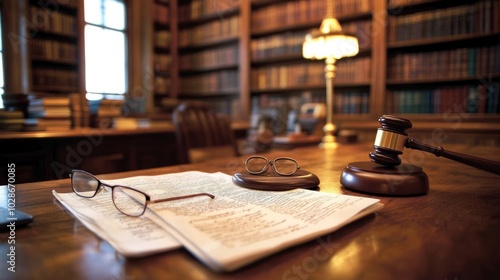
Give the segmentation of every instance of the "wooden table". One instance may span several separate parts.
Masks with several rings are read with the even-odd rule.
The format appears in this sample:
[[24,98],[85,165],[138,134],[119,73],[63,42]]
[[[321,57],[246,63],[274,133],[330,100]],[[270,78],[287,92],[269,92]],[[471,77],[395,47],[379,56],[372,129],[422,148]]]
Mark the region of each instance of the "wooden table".
[[[10,247],[6,242],[9,232],[0,232],[0,278],[31,279],[257,279],[482,279],[499,278],[500,271],[500,177],[442,158],[416,151],[406,150],[403,157],[404,161],[422,166],[429,177],[430,191],[427,195],[412,197],[379,197],[386,206],[376,214],[367,217],[330,234],[304,244],[290,248],[231,273],[218,274],[211,271],[186,251],[182,249],[142,258],[127,259],[115,253],[114,249],[87,229],[56,201],[50,191],[70,192],[69,179],[16,185],[16,208],[35,216],[35,222],[25,228],[17,228],[15,232],[16,273],[7,272],[7,256]],[[269,152],[266,157],[289,156],[297,159],[302,168],[318,175],[321,181],[320,191],[365,196],[342,188],[339,182],[339,174],[348,162],[368,160],[367,154],[373,149],[370,144],[343,145],[335,150],[321,150],[315,147],[299,148],[294,150]],[[211,172],[221,171],[230,174],[241,170],[244,157],[214,160],[209,162],[103,175],[98,176],[107,179],[138,175],[151,175],[192,170]],[[500,148],[484,147],[451,146],[447,149],[500,161]],[[0,205],[6,205],[7,187],[0,187]]]

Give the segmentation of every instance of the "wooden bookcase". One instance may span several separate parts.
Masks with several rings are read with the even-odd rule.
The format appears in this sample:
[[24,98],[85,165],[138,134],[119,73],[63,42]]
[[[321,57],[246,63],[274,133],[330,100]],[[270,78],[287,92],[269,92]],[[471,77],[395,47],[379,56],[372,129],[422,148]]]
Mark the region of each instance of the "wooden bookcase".
[[[338,60],[336,67],[334,120],[343,128],[366,129],[371,131],[378,126],[377,118],[384,114],[396,114],[411,119],[415,127],[430,130],[438,128],[457,132],[500,133],[499,91],[500,69],[498,40],[500,36],[500,1],[492,0],[345,0],[335,2],[335,13],[343,28],[356,33],[360,43],[360,52],[356,57]],[[132,88],[146,86],[149,103],[155,105],[152,111],[183,100],[202,100],[212,103],[219,112],[227,113],[235,120],[250,120],[251,115],[259,110],[271,107],[287,110],[297,109],[303,102],[323,102],[325,98],[324,62],[302,59],[301,49],[305,33],[319,27],[325,14],[326,0],[147,0],[148,10],[130,19],[135,28],[147,35],[136,36],[130,51],[139,52],[130,62]],[[26,14],[31,34],[37,32],[36,40],[29,40],[29,56],[30,84],[33,91],[47,91],[64,94],[76,91],[85,92],[83,41],[83,0],[65,1],[56,7],[40,5],[46,1],[25,0],[28,7]],[[77,21],[76,32],[62,32],[54,26],[44,29],[45,16]],[[72,56],[54,57],[53,53],[58,49],[71,50]],[[150,69],[154,74],[154,88],[144,78]],[[53,56],[39,55],[47,47]],[[46,78],[51,73],[57,73],[55,81]]]
[[161,106],[161,102],[166,98],[171,98],[172,72],[172,63],[171,44],[172,38],[171,33],[170,2],[166,0],[155,0],[152,6],[153,10],[153,23],[154,27],[153,34],[153,66],[155,79],[154,86],[154,106]]
[[387,93],[385,110],[390,113],[403,114],[412,119],[424,119],[454,122],[459,118],[471,120],[498,121],[500,91],[500,45],[498,39],[500,35],[500,2],[489,0],[467,1],[428,1],[390,0],[388,10],[388,40]]
[[80,41],[83,35],[80,31],[79,14],[81,10],[77,0],[65,1],[65,4],[29,0],[27,13],[29,54],[31,62],[31,88],[33,92],[56,93],[66,95],[69,93],[79,92],[83,83],[80,73],[80,64],[81,46]]
[[[360,43],[360,53],[352,58],[342,59],[337,62],[337,76],[335,82],[335,97],[334,118],[342,127],[372,130],[379,126],[377,119],[384,114],[395,114],[411,119],[416,127],[429,130],[440,128],[461,132],[500,131],[500,126],[494,125],[500,120],[498,104],[498,84],[499,78],[498,45],[500,21],[499,2],[494,0],[458,1],[418,0],[350,0],[346,1],[335,1],[336,8],[335,13],[343,28],[356,33]],[[290,110],[305,102],[323,102],[325,98],[324,65],[323,61],[310,61],[302,58],[301,51],[304,35],[312,29],[317,29],[325,15],[325,0],[300,1],[252,0],[231,1],[235,13],[240,15],[240,36],[233,39],[235,44],[239,44],[239,96],[234,92],[225,97],[221,90],[219,94],[229,105],[237,96],[240,107],[247,112],[242,119],[250,119],[250,113],[270,107]],[[185,83],[191,84],[191,80],[182,78],[218,70],[218,66],[200,67],[197,59],[179,68],[181,77],[178,98],[216,98],[217,94],[205,92],[194,94],[182,89]],[[229,44],[224,36],[217,36],[202,44],[190,43],[189,47],[179,46],[179,55],[183,61],[183,53],[203,52],[213,48],[220,49]],[[203,15],[199,20],[179,21],[179,30],[207,28],[215,16]],[[483,66],[467,67],[468,73],[459,73],[456,68],[465,67],[459,57],[465,57],[468,50],[469,59],[473,58]],[[429,27],[429,22],[434,22],[432,37],[425,36],[404,38],[394,37],[398,34],[416,34]],[[476,28],[468,32],[459,29],[466,29],[468,17],[472,17]],[[438,31],[439,25],[446,23],[452,26],[450,31]],[[480,61],[489,61],[486,69]],[[437,60],[446,57],[446,61]]]
[[[179,84],[177,93],[171,94],[180,100],[193,99],[201,99],[213,103],[218,111],[230,114],[235,118],[248,120],[251,111],[277,106],[286,110],[298,109],[299,104],[306,102],[324,102],[325,96],[324,61],[307,61],[302,56],[302,44],[304,37],[310,30],[318,28],[325,15],[325,0],[299,1],[280,1],[270,0],[260,1],[233,1],[171,1],[177,2],[178,23],[179,35],[177,39],[179,60],[178,64]],[[380,57],[374,58],[373,53],[385,48],[385,44],[374,46],[372,32],[381,33],[372,14],[377,5],[368,0],[337,1],[336,8],[337,16],[344,28],[356,34],[360,42],[360,52],[356,57],[340,60],[337,65],[335,113],[339,119],[368,119],[374,112],[373,105],[378,97],[373,92],[377,87],[374,83],[374,61],[380,66],[384,62]],[[211,34],[215,29],[213,25],[221,26],[234,19],[238,19],[237,32],[227,35],[219,32]],[[225,88],[217,88],[217,81],[222,80]],[[375,84],[381,83],[377,79]]]
[[[324,61],[315,61],[307,60],[302,57],[302,45],[305,35],[313,29],[318,29],[325,15],[326,1],[320,0],[310,1],[252,1],[251,11],[252,15],[251,34],[251,68],[250,85],[252,104],[252,110],[256,111],[255,107],[269,108],[278,107],[284,110],[299,110],[300,104],[307,102],[325,102],[325,82]],[[336,64],[337,69],[335,83],[334,115],[336,119],[355,118],[367,116],[371,111],[370,104],[373,97],[371,84],[372,58],[373,1],[365,0],[354,0],[352,1],[338,1],[334,2],[335,9],[334,13],[344,29],[355,34],[359,38],[360,52],[356,57],[341,59]],[[286,111],[280,114],[286,115]]]
[[191,1],[178,1],[177,11],[178,17],[178,57],[179,85],[177,98],[181,100],[204,100],[211,103],[216,111],[237,117],[240,105],[240,79],[239,64],[240,36],[239,32],[241,23],[240,10],[240,0],[222,1],[215,1],[193,0]]

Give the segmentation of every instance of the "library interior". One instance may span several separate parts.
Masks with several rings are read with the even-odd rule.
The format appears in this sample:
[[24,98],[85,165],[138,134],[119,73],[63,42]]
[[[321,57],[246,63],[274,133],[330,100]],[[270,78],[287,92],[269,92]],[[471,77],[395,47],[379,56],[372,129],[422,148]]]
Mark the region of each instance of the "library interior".
[[499,277],[500,227],[500,85],[500,0],[0,0],[0,149],[1,269],[8,279],[75,277],[82,279],[330,279],[454,279]]

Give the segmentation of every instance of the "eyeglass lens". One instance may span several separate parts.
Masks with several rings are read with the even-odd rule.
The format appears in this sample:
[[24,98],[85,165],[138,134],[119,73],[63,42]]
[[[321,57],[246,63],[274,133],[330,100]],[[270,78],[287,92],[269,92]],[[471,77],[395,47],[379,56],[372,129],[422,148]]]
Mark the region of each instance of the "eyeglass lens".
[[260,157],[250,157],[246,162],[246,169],[251,173],[262,173],[268,170],[268,161],[266,158]]
[[279,158],[274,161],[274,166],[276,171],[283,175],[291,175],[297,171],[297,166],[296,162],[290,159],[284,158]]
[[134,216],[138,216],[142,215],[145,211],[146,207],[146,196],[141,193],[129,188],[119,186],[115,186],[112,191],[113,202],[118,210],[127,215]]
[[297,163],[293,159],[289,158],[278,158],[273,161],[269,161],[263,157],[258,156],[256,157],[249,157],[245,163],[245,166],[248,172],[252,174],[261,174],[267,171],[270,163],[272,164],[274,169],[278,174],[283,175],[292,175],[297,171],[298,167]]
[[95,178],[89,174],[82,172],[78,171],[74,171],[72,174],[71,178],[73,191],[80,196],[90,198],[88,197],[93,197],[96,193],[97,189],[99,186],[99,181]]
[[[112,186],[112,200],[116,208],[121,212],[127,215],[134,216],[139,216],[143,214],[146,208],[147,199],[144,194],[131,188],[120,186]],[[90,198],[94,196],[97,192],[100,184],[98,179],[88,173],[79,171],[74,171],[71,178],[73,191],[78,195],[83,197]]]

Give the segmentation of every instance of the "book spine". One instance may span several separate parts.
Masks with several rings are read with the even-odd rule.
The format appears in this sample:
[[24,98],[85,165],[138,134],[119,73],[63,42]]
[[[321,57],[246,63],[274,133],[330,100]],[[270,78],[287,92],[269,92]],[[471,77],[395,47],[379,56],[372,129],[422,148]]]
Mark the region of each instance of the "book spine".
[[390,80],[400,80],[407,81],[427,79],[446,78],[462,78],[473,77],[478,74],[495,73],[495,71],[500,69],[500,44],[487,47],[471,48],[462,48],[438,51],[410,53],[396,54],[388,59],[388,66],[390,67],[387,78]]
[[[474,3],[447,8],[421,12],[400,16],[395,15],[390,17],[388,31],[389,29],[389,42],[397,42],[438,37],[455,36],[466,34],[488,34],[495,32],[499,29],[498,24],[500,13],[497,0],[481,0]],[[391,1],[395,6],[414,3],[416,1]]]
[[233,38],[237,38],[238,34],[239,27],[240,21],[239,16],[234,16],[227,18],[223,18],[220,20],[211,22],[207,24],[185,29],[182,29],[179,33],[179,46],[182,47],[193,46],[205,44],[214,43],[219,41]]
[[[325,15],[325,1],[321,0],[302,0],[298,1],[292,1],[280,3],[278,2],[274,5],[266,6],[252,12],[252,32],[259,32],[282,27],[290,24],[305,23],[309,23],[321,21]],[[345,0],[341,1],[334,1],[335,9],[335,16],[340,17],[369,12],[371,9],[371,0]]]

